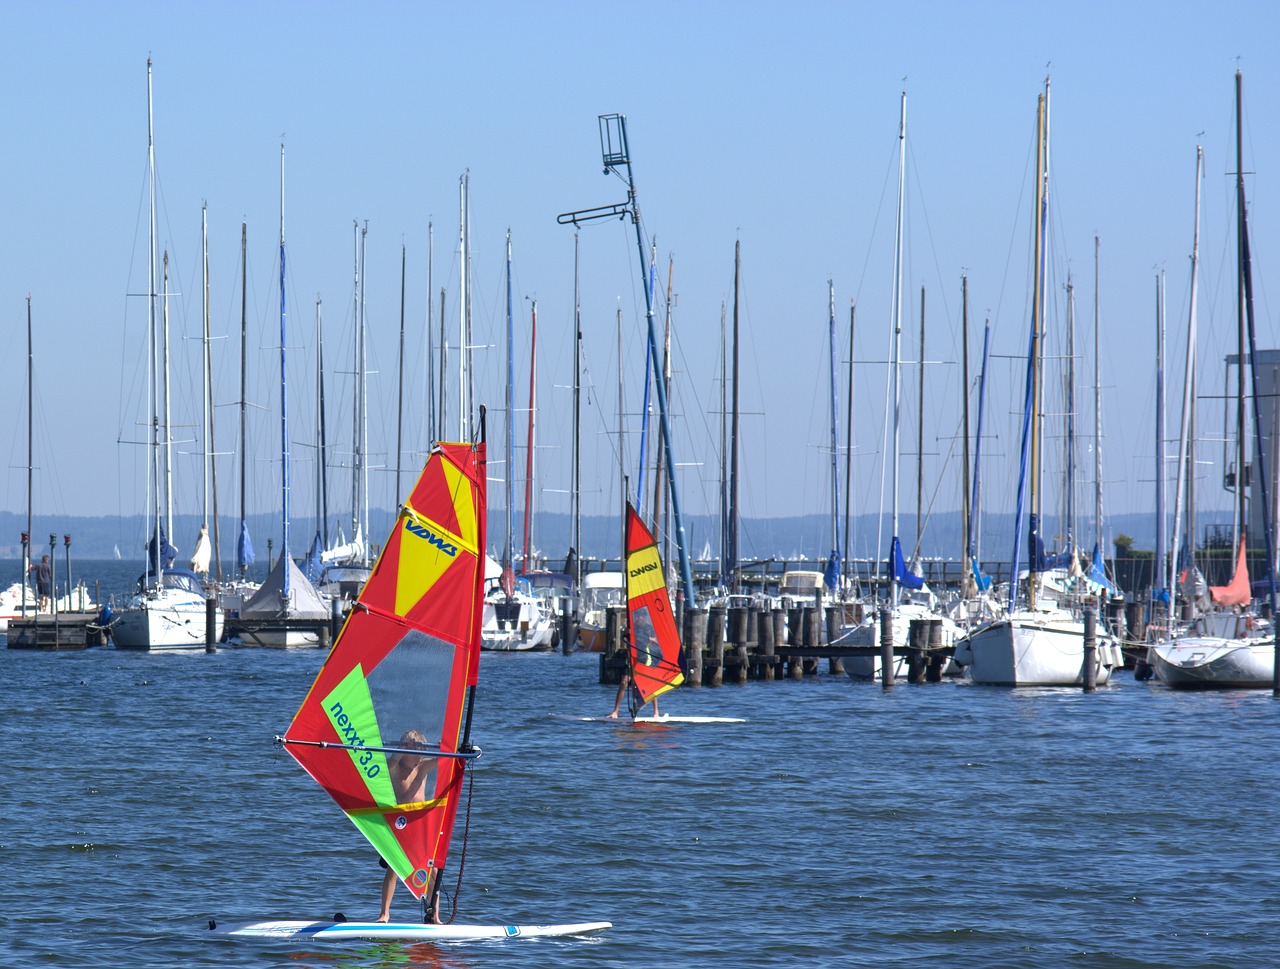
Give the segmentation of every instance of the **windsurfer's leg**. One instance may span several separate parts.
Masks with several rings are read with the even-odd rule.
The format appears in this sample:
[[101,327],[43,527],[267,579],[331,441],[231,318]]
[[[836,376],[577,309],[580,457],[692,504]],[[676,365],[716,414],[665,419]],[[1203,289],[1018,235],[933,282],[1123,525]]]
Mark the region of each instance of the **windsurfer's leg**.
[[615,699],[615,704],[610,714],[608,714],[608,718],[616,718],[618,717],[622,701],[630,681],[629,674],[624,672],[621,679]]
[[377,922],[389,922],[391,905],[395,890],[397,878],[394,871],[389,867],[385,870],[381,891],[381,910]]

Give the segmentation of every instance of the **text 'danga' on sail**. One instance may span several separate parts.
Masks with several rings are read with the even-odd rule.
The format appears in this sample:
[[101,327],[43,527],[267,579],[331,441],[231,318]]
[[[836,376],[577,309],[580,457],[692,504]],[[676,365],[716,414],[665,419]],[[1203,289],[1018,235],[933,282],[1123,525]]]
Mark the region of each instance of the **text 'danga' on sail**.
[[484,444],[439,444],[434,448],[330,654],[282,740],[293,757],[327,791],[416,897],[422,897],[431,884],[431,872],[445,866],[467,759],[478,753],[468,742],[469,707],[478,675],[486,492]]
[[662,564],[654,537],[629,502],[627,506],[626,553],[627,591],[631,648],[632,679],[642,705],[681,684],[684,680],[685,664]]

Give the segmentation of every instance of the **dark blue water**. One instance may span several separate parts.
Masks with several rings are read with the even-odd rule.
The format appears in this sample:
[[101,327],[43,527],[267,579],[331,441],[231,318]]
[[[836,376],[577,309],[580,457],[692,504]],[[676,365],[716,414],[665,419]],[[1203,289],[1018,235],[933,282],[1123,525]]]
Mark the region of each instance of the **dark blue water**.
[[[554,718],[608,712],[614,689],[598,685],[593,656],[484,654],[473,735],[486,750],[477,765],[458,921],[492,923],[611,920],[616,927],[594,941],[520,941],[469,945],[312,944],[228,939],[204,931],[208,919],[372,917],[382,875],[373,852],[322,791],[270,739],[286,727],[322,660],[318,651],[222,650],[215,654],[153,655],[95,649],[77,653],[0,652],[0,696],[7,741],[0,787],[0,966],[430,966],[670,967],[674,966],[1245,967],[1274,965],[1280,946],[1276,861],[1280,814],[1280,705],[1266,692],[1185,695],[1123,677],[1092,696],[1069,690],[1002,690],[947,683],[883,689],[837,677],[678,691],[663,704],[668,713],[745,716],[747,724],[632,728]],[[402,888],[393,913],[411,921],[418,910]],[[445,885],[452,887],[462,844],[458,837]]]

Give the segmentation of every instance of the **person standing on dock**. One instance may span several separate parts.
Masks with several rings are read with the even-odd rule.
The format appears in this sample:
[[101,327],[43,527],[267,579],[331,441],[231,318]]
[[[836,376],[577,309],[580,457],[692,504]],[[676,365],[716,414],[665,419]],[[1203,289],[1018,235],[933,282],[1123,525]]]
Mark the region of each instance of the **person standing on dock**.
[[30,570],[38,600],[38,611],[47,611],[49,601],[52,594],[52,569],[48,555],[43,555],[40,562],[31,565]]

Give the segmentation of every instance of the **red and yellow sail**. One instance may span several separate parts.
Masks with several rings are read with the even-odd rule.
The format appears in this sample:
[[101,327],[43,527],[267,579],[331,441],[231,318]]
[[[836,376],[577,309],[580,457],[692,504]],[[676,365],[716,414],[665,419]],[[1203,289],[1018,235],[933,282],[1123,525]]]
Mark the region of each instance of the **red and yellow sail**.
[[286,748],[332,797],[417,898],[429,888],[432,871],[444,868],[467,760],[457,756],[462,745],[466,704],[478,677],[486,508],[484,443],[435,446],[331,652],[284,737]]
[[626,532],[626,565],[632,675],[632,680],[643,704],[681,684],[684,679],[685,665],[679,636],[665,580],[665,574],[654,537],[632,506],[628,502]]

